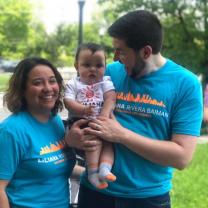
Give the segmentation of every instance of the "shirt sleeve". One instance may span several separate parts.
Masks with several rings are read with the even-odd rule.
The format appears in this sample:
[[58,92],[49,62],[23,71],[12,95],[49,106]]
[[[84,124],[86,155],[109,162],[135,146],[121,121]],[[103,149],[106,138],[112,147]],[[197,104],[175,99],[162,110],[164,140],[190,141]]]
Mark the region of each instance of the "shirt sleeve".
[[0,179],[6,180],[10,180],[15,172],[20,162],[21,155],[21,153],[22,155],[20,146],[16,141],[13,134],[9,133],[8,131],[4,130],[1,129],[0,134],[0,150],[1,154],[0,161]]
[[66,98],[70,99],[75,100],[76,96],[76,83],[75,85],[76,80],[74,79],[70,79],[72,80],[69,80],[65,87],[65,93],[64,98]]
[[177,99],[175,100],[175,104],[173,109],[172,126],[172,133],[179,134],[185,134],[189,135],[198,136],[200,135],[201,124],[203,115],[203,103],[202,88],[200,82],[197,80],[193,81],[193,79],[191,80],[187,80],[187,82],[184,82],[183,85],[177,95]]
[[104,79],[103,86],[103,91],[104,93],[110,91],[111,90],[115,90],[115,88],[112,81],[111,82],[111,77],[109,76],[104,76],[104,77],[103,81]]

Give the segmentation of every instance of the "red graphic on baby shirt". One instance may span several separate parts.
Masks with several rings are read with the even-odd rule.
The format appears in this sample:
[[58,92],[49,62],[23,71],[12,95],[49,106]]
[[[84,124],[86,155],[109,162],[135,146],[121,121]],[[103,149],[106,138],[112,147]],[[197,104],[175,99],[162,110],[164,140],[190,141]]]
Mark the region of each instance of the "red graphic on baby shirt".
[[86,92],[86,96],[87,98],[91,98],[94,97],[94,91],[90,90],[87,90]]
[[100,94],[97,86],[91,85],[89,86],[88,86],[85,88],[81,90],[81,99],[86,101],[86,99],[89,101],[91,101],[100,97]]

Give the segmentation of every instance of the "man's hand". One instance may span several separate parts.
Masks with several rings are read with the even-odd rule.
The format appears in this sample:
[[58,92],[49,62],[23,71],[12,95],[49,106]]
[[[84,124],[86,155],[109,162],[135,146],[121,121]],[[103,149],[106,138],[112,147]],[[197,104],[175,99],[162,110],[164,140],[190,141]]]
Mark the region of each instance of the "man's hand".
[[91,128],[85,128],[84,132],[88,134],[91,134],[98,137],[110,142],[114,142],[119,143],[119,138],[121,138],[125,131],[125,128],[120,125],[117,121],[113,114],[111,112],[111,118],[101,117],[101,115],[98,119],[94,119],[90,122],[89,123],[89,127]]
[[101,145],[101,141],[95,136],[93,135],[89,135],[85,133],[83,128],[82,127],[82,126],[87,124],[88,122],[88,120],[82,119],[73,124],[71,128],[67,131],[65,136],[65,140],[68,146],[76,148],[81,150],[88,151],[94,151]]

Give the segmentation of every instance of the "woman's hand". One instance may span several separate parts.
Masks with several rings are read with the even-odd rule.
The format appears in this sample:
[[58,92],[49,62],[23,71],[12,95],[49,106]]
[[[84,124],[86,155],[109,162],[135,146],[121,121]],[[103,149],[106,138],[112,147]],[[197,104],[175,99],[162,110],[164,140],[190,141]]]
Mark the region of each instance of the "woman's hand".
[[101,141],[95,136],[93,135],[89,135],[85,133],[84,128],[82,128],[82,126],[87,124],[88,122],[88,120],[81,119],[73,124],[71,128],[67,131],[65,136],[65,140],[68,146],[76,148],[81,150],[88,151],[94,151],[101,145]]
[[117,121],[113,114],[112,113],[110,118],[102,117],[97,118],[99,119],[95,119],[88,123],[91,128],[85,128],[84,131],[85,133],[93,135],[101,138],[107,141],[111,142],[120,143],[120,140],[125,133],[125,128],[120,125]]

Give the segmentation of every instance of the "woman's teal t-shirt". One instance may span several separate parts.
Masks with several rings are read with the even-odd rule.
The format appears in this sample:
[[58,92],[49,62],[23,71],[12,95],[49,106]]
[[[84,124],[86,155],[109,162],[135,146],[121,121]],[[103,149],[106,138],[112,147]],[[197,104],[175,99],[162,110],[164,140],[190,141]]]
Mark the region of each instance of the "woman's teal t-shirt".
[[38,121],[27,112],[19,112],[21,113],[11,115],[0,124],[0,150],[1,154],[0,161],[0,179],[10,181],[10,182],[6,190],[11,206],[17,208],[23,207],[32,208],[66,208],[69,204],[69,185],[68,180],[73,168],[75,164],[75,157],[73,151],[65,145],[64,136],[65,130],[61,118],[58,116],[51,117],[47,123],[41,123]]

